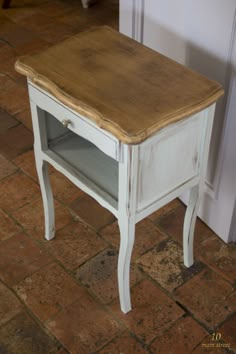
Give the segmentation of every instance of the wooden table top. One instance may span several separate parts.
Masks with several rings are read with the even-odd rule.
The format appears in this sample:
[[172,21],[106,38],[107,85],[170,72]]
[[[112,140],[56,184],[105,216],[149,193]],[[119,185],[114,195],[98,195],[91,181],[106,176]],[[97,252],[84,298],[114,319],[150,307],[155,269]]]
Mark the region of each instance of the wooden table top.
[[53,95],[64,104],[95,122],[100,127],[110,132],[121,141],[128,144],[136,144],[141,142],[168,125],[183,119],[201,110],[215,102],[223,93],[221,85],[150,49],[108,27],[104,26],[80,33],[38,54],[22,57],[18,59],[15,65],[16,70],[25,75],[33,82]]

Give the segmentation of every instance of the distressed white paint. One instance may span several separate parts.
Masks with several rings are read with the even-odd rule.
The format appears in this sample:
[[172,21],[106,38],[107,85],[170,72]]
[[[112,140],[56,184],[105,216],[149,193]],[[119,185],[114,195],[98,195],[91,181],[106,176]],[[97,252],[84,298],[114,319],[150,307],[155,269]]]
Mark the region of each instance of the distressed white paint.
[[149,139],[148,144],[140,144],[140,161],[138,183],[139,192],[138,193],[138,212],[170,192],[183,183],[188,181],[198,175],[199,169],[199,151],[201,147],[201,139],[205,115],[204,112],[177,124],[163,130],[163,135],[161,131],[156,137]]
[[[222,83],[225,90],[225,96],[217,105],[210,148],[209,158],[203,199],[199,209],[199,215],[225,242],[236,241],[236,223],[234,219],[236,207],[236,190],[235,186],[236,174],[236,141],[234,132],[235,126],[235,98],[236,94],[235,75],[236,51],[236,0],[197,0],[151,0],[145,1],[143,6],[141,1],[123,0],[120,4],[120,31],[142,42],[146,45]],[[185,194],[184,199],[186,203],[188,199]]]
[[130,289],[130,263],[132,252],[135,236],[135,221],[136,207],[138,163],[138,146],[126,145],[124,147],[124,161],[119,163],[119,187],[118,210],[118,221],[120,232],[120,246],[118,262],[118,277],[119,293],[121,310],[125,313],[129,312],[131,310]]
[[[120,230],[120,248],[118,262],[118,281],[121,310],[125,313],[131,310],[130,287],[130,263],[135,236],[135,224],[140,220],[173,199],[185,190],[191,188],[191,199],[186,214],[184,226],[184,262],[187,267],[191,266],[193,262],[193,234],[196,218],[196,214],[201,194],[208,153],[214,106],[163,129],[142,143],[135,145],[122,144],[109,134],[75,112],[68,109],[43,90],[32,86],[29,82],[29,87],[35,140],[34,144],[36,163],[42,194],[45,217],[45,236],[48,240],[54,237],[54,211],[53,200],[47,168],[48,162],[66,176],[76,185],[94,198],[117,217]],[[71,121],[63,124],[64,119]]]
[[43,159],[42,152],[44,150],[47,148],[47,137],[45,119],[45,115],[43,111],[39,111],[36,105],[32,102],[30,102],[32,119],[34,132],[34,149],[36,165],[41,191],[43,202],[45,221],[45,238],[50,241],[55,235],[55,226],[54,205],[52,192],[49,177],[47,162]]
[[184,263],[186,267],[190,267],[193,263],[193,251],[194,231],[197,215],[198,210],[200,201],[203,196],[205,179],[206,172],[209,152],[210,142],[211,135],[215,109],[215,105],[212,105],[211,107],[203,112],[204,119],[203,124],[204,127],[202,137],[199,154],[200,154],[200,158],[199,183],[190,190],[190,195],[184,220],[183,239]]
[[181,195],[184,191],[189,190],[193,187],[199,183],[199,176],[198,176],[194,178],[193,178],[181,185],[172,190],[167,194],[166,195],[162,195],[162,197],[151,204],[147,206],[143,209],[142,210],[138,210],[136,214],[136,223],[140,221],[154,212]]

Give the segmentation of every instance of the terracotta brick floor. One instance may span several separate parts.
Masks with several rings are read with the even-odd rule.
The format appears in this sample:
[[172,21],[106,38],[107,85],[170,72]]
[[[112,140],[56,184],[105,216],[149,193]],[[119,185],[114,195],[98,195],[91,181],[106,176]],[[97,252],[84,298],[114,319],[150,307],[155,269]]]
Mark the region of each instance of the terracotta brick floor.
[[[102,0],[88,10],[83,10],[80,0],[13,0],[9,10],[0,10],[0,353],[18,354],[79,353],[127,354],[148,353],[172,354],[231,353],[236,352],[236,247],[225,244],[198,219],[195,240],[195,264],[189,270],[184,267],[182,257],[182,227],[185,208],[179,200],[175,200],[137,225],[136,241],[132,258],[131,281],[133,311],[126,315],[122,314],[119,309],[116,272],[119,242],[118,226],[115,218],[51,167],[50,172],[55,200],[57,237],[52,241],[44,241],[44,226],[41,196],[34,164],[32,127],[28,102],[26,80],[14,71],[13,65],[17,57],[43,49],[89,27],[105,24],[118,28],[118,0]],[[213,340],[218,332],[219,340]]]

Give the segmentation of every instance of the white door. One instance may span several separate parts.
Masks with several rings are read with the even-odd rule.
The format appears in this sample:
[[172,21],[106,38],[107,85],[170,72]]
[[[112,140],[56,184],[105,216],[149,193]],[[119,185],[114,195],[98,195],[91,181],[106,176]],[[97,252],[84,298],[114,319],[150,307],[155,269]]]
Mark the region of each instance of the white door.
[[[236,77],[236,0],[230,0],[124,0],[120,0],[120,31],[154,49],[220,82],[225,90],[225,96],[217,105],[211,145],[208,170],[206,180],[204,197],[198,214],[225,242],[236,241]],[[187,196],[183,196],[183,200],[187,202]]]

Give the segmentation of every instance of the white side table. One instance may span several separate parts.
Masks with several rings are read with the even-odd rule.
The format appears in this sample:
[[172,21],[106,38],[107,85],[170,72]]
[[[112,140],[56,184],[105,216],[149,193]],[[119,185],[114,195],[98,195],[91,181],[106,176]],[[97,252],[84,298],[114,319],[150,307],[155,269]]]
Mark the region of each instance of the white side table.
[[178,196],[186,190],[190,189],[190,199],[185,218],[183,238],[185,266],[190,267],[193,263],[193,239],[197,210],[203,187],[211,135],[216,100],[224,93],[220,85],[201,76],[124,36],[106,27],[102,27],[76,36],[37,55],[20,58],[16,64],[16,69],[28,77],[28,83],[35,141],[34,145],[36,162],[43,200],[45,216],[45,236],[49,241],[55,235],[53,196],[51,191],[47,167],[48,162],[66,176],[76,185],[95,199],[117,217],[120,229],[120,247],[118,263],[118,281],[121,310],[125,313],[131,310],[129,277],[132,248],[135,241],[135,224]]

